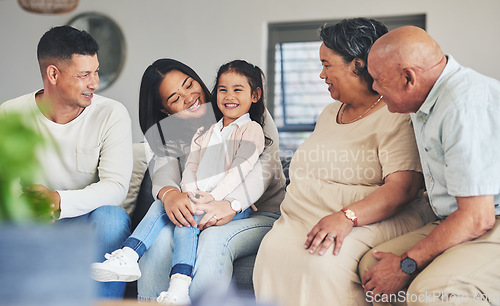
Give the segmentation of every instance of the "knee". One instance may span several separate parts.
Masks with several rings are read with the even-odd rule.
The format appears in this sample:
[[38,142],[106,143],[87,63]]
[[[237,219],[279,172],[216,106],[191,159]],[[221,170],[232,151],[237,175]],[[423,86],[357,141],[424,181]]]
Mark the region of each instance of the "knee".
[[[442,290],[446,287],[445,284],[449,284],[449,280],[444,277],[442,279],[439,277],[431,277],[433,278],[422,277],[422,274],[419,274],[409,285],[407,291],[407,295],[410,296],[415,297],[429,295],[436,297],[435,294],[442,293],[446,290]],[[440,280],[444,280],[445,282],[444,284]]]
[[217,231],[217,227],[214,226],[201,231],[199,237],[197,255],[197,260],[203,261],[205,258],[213,260],[213,258],[226,259],[231,253],[229,249],[229,241],[228,237]]
[[200,234],[200,230],[196,227],[175,227],[174,232],[176,237],[183,239],[186,237],[198,236]]
[[164,213],[165,211],[165,209],[162,201],[157,199],[151,205],[148,211],[149,212],[160,213]]
[[[406,295],[407,297],[407,304],[416,306],[419,305],[426,305],[419,300],[419,297],[427,296],[427,299],[424,301],[428,304],[433,303],[437,303],[439,297],[432,294],[433,290],[426,284],[426,281],[422,281],[417,277],[409,284]],[[433,299],[434,300],[430,300],[430,298]]]
[[97,231],[103,231],[107,234],[111,234],[115,233],[119,235],[121,233],[128,232],[130,235],[130,220],[129,216],[126,211],[122,208],[118,206],[103,206],[96,209],[89,215],[90,223],[94,225]]
[[369,251],[361,258],[361,259],[358,265],[358,270],[360,278],[362,279],[365,274],[373,267],[377,264],[378,260],[373,256],[373,249]]
[[217,226],[213,226],[203,230],[200,234],[200,244],[209,245],[212,247],[216,247],[216,246],[220,248],[225,246],[228,242],[227,237],[220,232],[218,227]]

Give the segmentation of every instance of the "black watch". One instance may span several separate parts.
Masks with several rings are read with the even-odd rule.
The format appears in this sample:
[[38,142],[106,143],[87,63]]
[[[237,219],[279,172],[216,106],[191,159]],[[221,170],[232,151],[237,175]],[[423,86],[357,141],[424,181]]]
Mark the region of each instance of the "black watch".
[[409,257],[408,256],[406,252],[401,256],[401,262],[400,266],[403,272],[407,274],[412,275],[417,271],[417,264],[415,260]]

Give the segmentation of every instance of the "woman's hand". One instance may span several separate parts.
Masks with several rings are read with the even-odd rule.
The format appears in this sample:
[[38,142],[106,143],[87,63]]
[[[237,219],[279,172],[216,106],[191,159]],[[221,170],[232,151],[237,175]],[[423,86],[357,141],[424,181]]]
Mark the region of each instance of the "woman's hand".
[[192,206],[192,204],[188,197],[185,193],[181,193],[178,189],[168,191],[170,187],[164,187],[159,193],[159,197],[162,201],[166,212],[169,218],[176,226],[181,227],[185,226],[188,227],[195,227],[197,226],[196,222],[193,217],[194,212]]
[[317,248],[321,245],[318,255],[323,255],[330,246],[335,243],[333,254],[338,255],[345,237],[353,230],[353,223],[347,219],[342,211],[339,212],[329,215],[321,219],[312,229],[307,235],[307,239],[305,243],[304,248],[308,250],[310,254],[314,254]]
[[232,220],[236,213],[232,208],[229,201],[223,200],[225,201],[214,201],[207,204],[195,204],[196,211],[202,211],[206,213],[205,215],[199,223],[198,228],[202,230],[214,225],[218,226],[226,224]]

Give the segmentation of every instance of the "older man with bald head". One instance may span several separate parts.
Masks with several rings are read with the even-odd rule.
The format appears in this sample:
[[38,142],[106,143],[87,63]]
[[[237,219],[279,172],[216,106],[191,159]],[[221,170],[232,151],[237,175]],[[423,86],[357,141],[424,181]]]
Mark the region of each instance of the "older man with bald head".
[[[371,49],[368,59],[368,69],[374,80],[373,88],[382,95],[390,111],[411,114],[430,202],[438,220],[416,231],[399,237],[376,247],[364,256],[359,267],[368,302],[405,302],[412,304],[454,303],[459,302],[469,305],[477,302],[500,304],[500,163],[498,159],[500,147],[500,82],[482,75],[460,65],[451,55],[445,55],[438,44],[422,29],[409,26],[396,29],[378,39]],[[407,288],[407,293],[400,292]]]

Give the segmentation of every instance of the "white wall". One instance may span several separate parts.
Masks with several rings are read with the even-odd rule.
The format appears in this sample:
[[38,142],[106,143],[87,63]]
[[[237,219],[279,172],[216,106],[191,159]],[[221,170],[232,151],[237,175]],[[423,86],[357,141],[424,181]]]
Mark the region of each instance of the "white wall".
[[500,79],[500,61],[497,56],[500,49],[500,1],[496,0],[359,0],[355,1],[333,0],[187,0],[82,0],[75,11],[64,15],[37,15],[23,11],[18,5],[16,0],[0,0],[0,102],[38,89],[42,87],[36,57],[36,46],[41,35],[52,26],[65,24],[77,14],[94,11],[110,16],[123,30],[127,46],[127,57],[121,74],[115,84],[99,93],[120,101],[126,105],[132,117],[135,142],[142,138],[138,123],[137,108],[140,79],[145,68],[157,58],[170,57],[180,60],[193,67],[210,87],[219,65],[235,58],[242,58],[265,68],[266,28],[268,22],[303,21],[357,17],[371,17],[427,13],[427,30],[438,42],[446,53],[450,53],[462,64],[494,78]]

